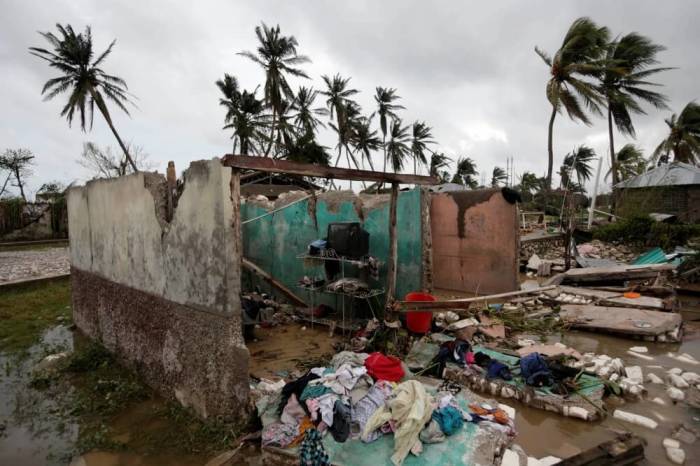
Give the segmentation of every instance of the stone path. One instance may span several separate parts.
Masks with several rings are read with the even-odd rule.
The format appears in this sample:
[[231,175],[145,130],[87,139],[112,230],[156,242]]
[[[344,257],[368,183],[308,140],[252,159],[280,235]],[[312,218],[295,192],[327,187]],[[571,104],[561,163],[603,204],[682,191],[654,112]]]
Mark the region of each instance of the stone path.
[[60,248],[51,248],[39,250],[13,251],[0,251],[0,284],[22,280],[33,279],[70,273],[70,268],[69,251],[67,247]]

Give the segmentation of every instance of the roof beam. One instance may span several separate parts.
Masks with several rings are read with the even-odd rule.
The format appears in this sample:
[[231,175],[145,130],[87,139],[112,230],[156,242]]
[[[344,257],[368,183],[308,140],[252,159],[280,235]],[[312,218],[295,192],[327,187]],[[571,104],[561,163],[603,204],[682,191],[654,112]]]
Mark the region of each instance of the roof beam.
[[275,159],[271,157],[247,156],[228,154],[222,157],[223,165],[239,169],[248,169],[266,172],[295,174],[305,176],[356,181],[364,181],[424,185],[432,185],[440,183],[436,177],[416,175],[379,172],[326,166],[293,162],[285,160]]

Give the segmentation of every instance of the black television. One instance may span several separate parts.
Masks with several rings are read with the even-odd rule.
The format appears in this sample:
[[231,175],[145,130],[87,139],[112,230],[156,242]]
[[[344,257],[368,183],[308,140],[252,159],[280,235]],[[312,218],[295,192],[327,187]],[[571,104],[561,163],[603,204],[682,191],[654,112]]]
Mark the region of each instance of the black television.
[[327,233],[327,244],[328,248],[332,249],[340,256],[352,258],[358,258],[368,255],[369,251],[369,233],[363,229],[359,222],[338,222],[338,223],[329,223]]

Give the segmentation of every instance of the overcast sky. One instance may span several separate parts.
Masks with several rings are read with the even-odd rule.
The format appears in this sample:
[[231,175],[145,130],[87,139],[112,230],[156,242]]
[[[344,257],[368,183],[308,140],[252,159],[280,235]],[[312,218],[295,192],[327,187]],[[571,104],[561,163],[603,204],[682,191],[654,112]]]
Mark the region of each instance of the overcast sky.
[[[656,77],[669,99],[672,112],[679,112],[686,103],[700,96],[700,63],[698,58],[700,3],[688,1],[659,2],[653,1],[522,2],[390,1],[159,1],[0,0],[2,15],[0,31],[0,149],[26,147],[36,153],[35,173],[30,182],[31,192],[48,180],[83,180],[90,175],[76,163],[85,141],[117,146],[103,119],[96,114],[93,131],[84,134],[77,123],[71,128],[59,115],[65,96],[43,103],[40,88],[55,72],[27,51],[28,47],[46,45],[36,31],[54,30],[55,22],[70,23],[77,31],[92,25],[94,46],[101,52],[115,37],[118,44],[102,68],[125,79],[138,102],[130,118],[114,108],[111,113],[122,138],[144,148],[157,170],[163,173],[168,160],[174,160],[179,173],[191,161],[230,153],[230,135],[221,130],[224,111],[218,105],[218,90],[213,83],[227,72],[236,75],[243,86],[251,89],[264,81],[263,70],[235,52],[256,48],[254,28],[261,20],[271,25],[279,23],[284,34],[296,36],[300,52],[313,59],[304,68],[312,79],[294,83],[322,87],[320,75],[337,73],[352,77],[351,85],[361,91],[357,98],[366,113],[374,111],[373,93],[376,86],[396,87],[406,109],[400,115],[407,123],[420,118],[433,127],[439,149],[453,156],[471,156],[489,179],[493,166],[505,166],[507,157],[514,156],[516,176],[524,171],[546,173],[547,129],[550,107],[544,96],[548,70],[533,50],[536,44],[552,54],[558,47],[569,25],[577,17],[588,16],[618,35],[637,30],[669,49],[659,55],[664,66],[679,67]],[[607,128],[605,120],[597,117],[589,128],[560,115],[554,124],[555,172],[566,153],[581,143],[590,144],[599,155],[607,156]],[[638,143],[648,155],[667,132],[663,121],[671,112],[648,109],[648,115],[635,117]],[[333,146],[332,133],[321,136],[323,143]],[[618,134],[616,148],[626,142]]]

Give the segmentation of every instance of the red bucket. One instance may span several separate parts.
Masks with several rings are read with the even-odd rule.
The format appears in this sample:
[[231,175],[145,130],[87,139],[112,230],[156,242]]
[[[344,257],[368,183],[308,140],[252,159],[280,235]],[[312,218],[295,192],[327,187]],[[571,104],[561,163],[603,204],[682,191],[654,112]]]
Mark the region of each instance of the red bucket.
[[[425,333],[430,330],[432,322],[432,312],[421,312],[411,311],[406,314],[406,325],[409,330],[415,333]],[[405,301],[423,302],[436,300],[436,298],[430,294],[418,292],[411,292],[406,295]]]

